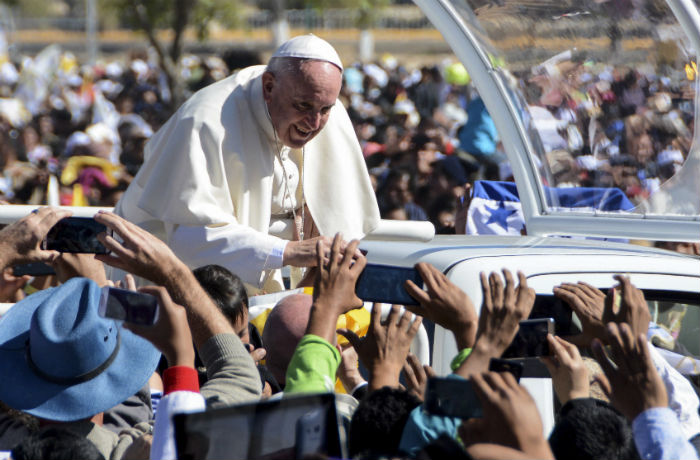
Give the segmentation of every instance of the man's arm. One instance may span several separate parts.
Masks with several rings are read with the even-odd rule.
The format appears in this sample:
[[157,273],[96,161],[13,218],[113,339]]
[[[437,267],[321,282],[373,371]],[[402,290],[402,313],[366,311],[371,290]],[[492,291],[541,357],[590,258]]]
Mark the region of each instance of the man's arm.
[[298,345],[287,369],[286,378],[285,394],[304,392],[320,392],[331,391],[337,368],[340,362],[340,354],[335,347],[337,322],[339,316],[351,310],[362,307],[362,302],[355,294],[356,281],[366,264],[366,259],[362,254],[357,252],[358,241],[354,240],[348,245],[347,250],[341,252],[342,238],[340,234],[336,234],[330,249],[328,262],[324,264],[324,243],[319,241],[317,251],[317,263],[321,268],[318,272],[314,289],[314,298],[306,333]]
[[123,243],[108,235],[100,235],[100,241],[111,251],[112,255],[98,255],[98,259],[108,264],[150,280],[165,287],[174,301],[186,308],[188,322],[194,342],[207,369],[209,380],[201,390],[209,404],[226,405],[259,397],[261,388],[258,372],[252,359],[226,319],[202,288],[192,273],[162,241],[135,225],[112,213],[97,213],[96,219],[110,228],[122,239]]

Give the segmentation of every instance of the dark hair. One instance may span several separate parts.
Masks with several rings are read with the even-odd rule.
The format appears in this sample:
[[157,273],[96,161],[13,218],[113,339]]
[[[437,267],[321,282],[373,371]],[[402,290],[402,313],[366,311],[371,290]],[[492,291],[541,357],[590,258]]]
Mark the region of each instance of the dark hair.
[[89,440],[64,426],[56,425],[43,427],[39,432],[26,437],[11,450],[11,458],[15,460],[71,460],[75,459],[92,460],[104,460],[103,456],[94,444]]
[[396,455],[399,449],[399,445],[405,424],[412,410],[420,405],[420,401],[414,396],[406,391],[388,387],[384,387],[369,394],[360,403],[353,415],[350,426],[349,437],[349,450],[350,456],[354,457],[359,454],[366,455]]
[[218,265],[213,264],[197,268],[193,272],[197,280],[228,320],[232,326],[242,318],[248,308],[248,297],[243,283],[238,276],[232,273],[227,269]]
[[636,459],[640,458],[635,446],[631,426],[625,417],[611,406],[603,401],[592,398],[581,398],[570,401],[562,408],[559,421],[555,426],[548,441],[556,459],[561,459]]

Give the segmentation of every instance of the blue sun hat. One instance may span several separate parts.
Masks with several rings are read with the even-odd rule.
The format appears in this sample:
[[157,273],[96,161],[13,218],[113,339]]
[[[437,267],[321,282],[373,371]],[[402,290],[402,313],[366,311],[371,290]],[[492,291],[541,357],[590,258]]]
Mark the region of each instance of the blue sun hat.
[[101,288],[94,282],[85,278],[73,278],[63,285],[38,292],[17,303],[0,320],[0,373],[3,381],[0,387],[0,400],[13,408],[44,419],[59,421],[73,421],[87,418],[116,406],[138,391],[148,380],[159,362],[160,353],[151,343],[127,330],[113,320],[97,316]]

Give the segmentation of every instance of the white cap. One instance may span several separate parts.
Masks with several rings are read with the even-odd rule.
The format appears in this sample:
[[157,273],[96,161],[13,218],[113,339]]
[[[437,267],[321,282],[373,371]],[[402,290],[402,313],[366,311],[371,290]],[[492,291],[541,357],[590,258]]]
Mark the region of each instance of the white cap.
[[342,71],[343,67],[340,57],[334,48],[326,41],[312,34],[295,37],[282,44],[271,57],[287,57],[313,59],[325,61],[335,65]]

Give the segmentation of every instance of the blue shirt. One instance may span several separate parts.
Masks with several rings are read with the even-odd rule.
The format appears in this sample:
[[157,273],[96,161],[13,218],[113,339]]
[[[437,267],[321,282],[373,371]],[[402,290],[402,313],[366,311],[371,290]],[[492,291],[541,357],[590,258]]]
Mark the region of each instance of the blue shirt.
[[658,407],[644,411],[636,417],[632,424],[635,442],[638,451],[642,460],[675,460],[698,459],[697,453],[692,445],[685,437],[675,413],[669,407]]

